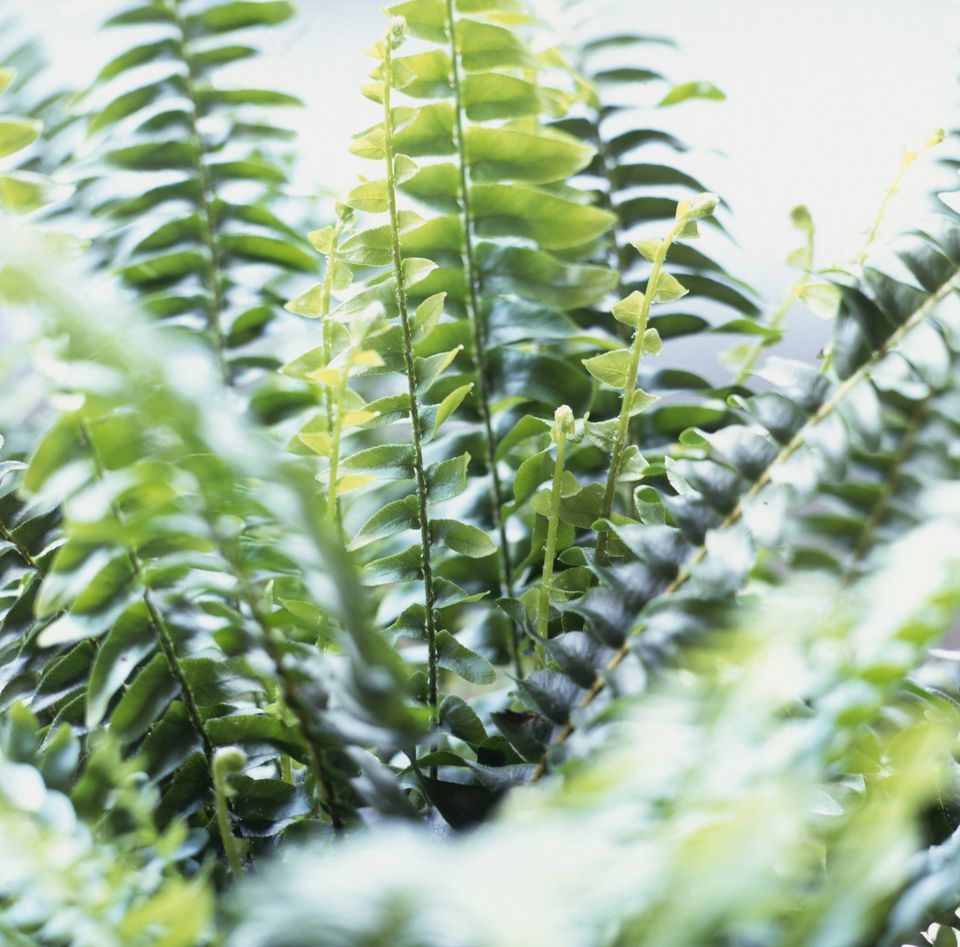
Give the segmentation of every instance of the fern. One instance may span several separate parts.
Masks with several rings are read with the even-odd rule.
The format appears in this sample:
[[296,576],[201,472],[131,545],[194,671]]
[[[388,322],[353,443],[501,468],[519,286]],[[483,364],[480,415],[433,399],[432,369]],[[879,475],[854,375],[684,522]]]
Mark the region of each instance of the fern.
[[[0,821],[38,840],[35,859],[17,855],[27,880],[46,870],[57,880],[44,899],[0,876],[0,933],[14,942],[84,943],[64,922],[76,918],[98,943],[396,942],[454,908],[473,918],[461,868],[478,858],[483,883],[502,870],[529,931],[498,910],[469,932],[436,926],[440,940],[614,943],[900,943],[951,906],[957,807],[948,757],[956,686],[930,648],[949,624],[957,598],[950,494],[926,495],[931,480],[956,478],[959,228],[942,219],[879,251],[885,201],[862,250],[849,264],[816,271],[810,212],[796,208],[798,277],[768,316],[719,261],[730,208],[703,189],[639,92],[660,108],[723,94],[704,81],[671,86],[647,65],[651,38],[610,33],[585,3],[562,3],[584,26],[558,35],[518,0],[409,0],[394,5],[364,94],[378,114],[350,148],[376,170],[341,197],[327,226],[312,231],[289,200],[289,139],[261,110],[296,102],[271,90],[230,88],[219,70],[255,55],[241,32],[286,22],[293,10],[276,0],[139,0],[109,21],[139,36],[104,68],[85,102],[93,160],[48,145],[35,118],[0,120],[0,192],[43,170],[79,181],[81,196],[63,208],[77,221],[92,204],[100,231],[87,263],[113,274],[129,300],[117,301],[53,260],[60,243],[6,218],[0,236],[0,316],[16,342],[1,368],[19,393],[0,408]],[[331,897],[358,897],[344,866],[359,865],[369,889],[384,817],[422,823],[444,834],[492,823],[426,854],[418,834],[389,835],[411,859],[436,858],[427,900],[398,877],[331,922]],[[830,305],[836,331],[819,365],[767,357],[795,302]],[[106,877],[100,850],[111,859],[117,888],[88,917],[43,858],[59,837],[76,855],[65,872]],[[685,369],[681,337],[709,347],[720,334],[740,339],[719,361],[733,376],[719,386]],[[312,853],[297,858],[307,882],[265,865],[296,840],[321,845],[337,877],[315,872]],[[304,354],[290,359],[279,305],[291,296]],[[212,914],[211,895],[232,885],[242,900]],[[37,209],[47,185],[34,176],[26,211]],[[25,812],[17,785],[35,789],[36,807]],[[824,792],[835,814],[809,816]],[[63,826],[45,821],[49,805],[65,813]],[[527,881],[543,901],[531,914]]]
[[[204,3],[187,0],[149,0],[114,15],[106,25],[152,30],[156,37],[124,50],[101,69],[95,90],[107,102],[88,118],[89,133],[100,139],[104,170],[89,187],[97,196],[95,210],[107,226],[102,240],[120,275],[157,317],[201,333],[212,347],[226,381],[239,384],[278,363],[261,341],[283,300],[283,275],[314,270],[313,259],[298,235],[274,210],[289,182],[283,154],[276,149],[291,136],[264,111],[301,104],[295,97],[268,89],[223,87],[216,80],[219,69],[257,55],[256,47],[235,41],[251,29],[283,23],[294,11],[285,0]],[[266,389],[254,399],[254,411],[265,420],[273,420],[304,404],[302,392]],[[145,84],[128,87],[145,75]]]

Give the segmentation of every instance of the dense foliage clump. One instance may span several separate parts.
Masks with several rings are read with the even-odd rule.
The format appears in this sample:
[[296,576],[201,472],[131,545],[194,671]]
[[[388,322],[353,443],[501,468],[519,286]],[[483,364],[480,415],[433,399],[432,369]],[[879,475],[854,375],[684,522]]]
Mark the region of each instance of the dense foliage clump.
[[[692,174],[688,145],[661,129],[657,110],[724,95],[706,81],[672,85],[643,58],[657,38],[603,32],[592,3],[561,3],[566,28],[538,19],[522,0],[407,0],[390,7],[364,92],[375,120],[349,147],[371,170],[330,208],[315,208],[292,187],[295,140],[273,117],[296,98],[232,82],[228,67],[257,55],[250,38],[295,16],[281,0],[138,0],[107,23],[128,40],[84,93],[35,94],[34,46],[4,50],[3,97],[0,152],[0,364],[9,394],[0,410],[0,932],[9,944],[84,945],[810,945],[951,944],[958,887],[955,652],[939,648],[960,607],[959,475],[960,225],[948,214],[878,249],[882,210],[859,257],[818,270],[809,211],[795,208],[797,281],[770,310],[717,260],[732,224],[728,206]],[[798,303],[832,320],[832,337],[815,365],[769,355]],[[723,348],[709,380],[687,367],[691,342],[710,350]],[[906,154],[901,172],[944,137]]]

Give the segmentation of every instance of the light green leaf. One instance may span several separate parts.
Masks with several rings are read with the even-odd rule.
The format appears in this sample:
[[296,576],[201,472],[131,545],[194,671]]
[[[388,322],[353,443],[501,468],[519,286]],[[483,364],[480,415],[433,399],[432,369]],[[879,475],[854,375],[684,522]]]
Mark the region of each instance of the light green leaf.
[[448,40],[446,25],[447,10],[444,0],[409,0],[386,8],[390,17],[403,17],[409,30],[413,35],[433,42],[442,43]]
[[426,473],[429,499],[432,503],[442,502],[460,495],[467,487],[467,470],[470,458],[468,452],[461,455],[431,464]]
[[419,387],[421,391],[427,391],[459,354],[464,347],[460,345],[450,351],[438,353],[429,357],[416,359],[416,374]]
[[504,27],[471,19],[462,19],[457,23],[456,30],[463,68],[469,72],[473,72],[498,69],[535,68],[538,62],[516,32]]
[[360,548],[374,541],[379,540],[403,531],[419,528],[419,510],[417,498],[413,495],[388,503],[371,516],[357,533],[348,547],[352,550]]
[[542,97],[537,86],[527,80],[497,72],[484,72],[465,76],[462,85],[462,93],[466,114],[473,121],[517,118],[540,113],[542,103]]
[[149,63],[170,58],[176,54],[176,43],[169,38],[158,41],[136,46],[121,53],[103,67],[97,78],[97,82],[104,82],[117,76],[130,69]]
[[289,312],[309,318],[318,318],[323,314],[324,300],[324,288],[322,284],[316,284],[308,290],[287,303],[284,308]]
[[624,483],[635,482],[643,479],[649,464],[641,454],[636,444],[629,444],[623,453],[617,475],[617,482]]
[[591,375],[599,381],[619,391],[623,391],[628,386],[631,357],[631,353],[629,349],[622,348],[581,360],[584,366]]
[[652,239],[648,240],[638,241],[633,243],[634,248],[647,260],[652,262],[663,245],[663,240]]
[[[443,49],[432,49],[410,56],[398,57],[393,60],[394,78],[394,86],[413,98],[438,98],[447,96],[452,92],[451,77],[451,64],[449,54]],[[374,74],[381,78],[382,68]]]
[[381,585],[402,582],[420,581],[422,577],[421,546],[416,544],[403,552],[372,561],[365,566],[363,573],[365,581],[370,585]]
[[552,474],[554,463],[551,453],[547,448],[523,460],[519,467],[514,478],[513,490],[516,503],[522,505]]
[[533,132],[510,128],[494,128],[482,126],[470,126],[466,132],[465,151],[474,179],[478,181],[528,181],[534,183],[549,183],[566,179],[584,169],[594,157],[594,149],[573,137],[557,131],[540,130]]
[[429,297],[418,306],[415,313],[413,335],[413,340],[415,344],[425,340],[430,336],[443,314],[445,301],[447,295],[444,291]]
[[1,118],[0,123],[0,158],[13,154],[23,149],[35,141],[40,135],[42,128],[42,123],[31,119],[11,118]]
[[683,297],[689,292],[677,279],[670,274],[662,271],[657,282],[653,300],[656,303],[671,302]]
[[661,107],[671,106],[692,99],[723,100],[727,97],[722,91],[710,82],[702,81],[692,81],[675,86],[657,103]]
[[412,478],[414,474],[414,449],[412,444],[388,444],[375,446],[360,451],[345,459],[341,465],[341,471],[345,474],[366,474],[378,479],[387,480]]
[[471,187],[471,210],[478,223],[478,230],[481,236],[529,237],[547,250],[561,250],[585,244],[607,233],[616,222],[616,216],[609,211],[563,198],[544,189],[518,184],[476,184]]
[[650,355],[654,356],[660,353],[662,346],[662,342],[659,334],[657,330],[653,328],[647,328],[644,332],[641,344],[641,351],[643,355]]
[[295,11],[293,4],[284,0],[235,0],[231,2],[208,8],[202,12],[186,18],[186,25],[189,32],[195,35],[206,33],[224,33],[256,26],[276,25],[285,21],[294,15]]
[[623,299],[612,308],[612,314],[616,320],[635,329],[640,326],[644,299],[643,293],[634,290],[630,295]]
[[[388,182],[384,179],[364,182],[350,190],[343,200],[346,205],[356,210],[369,213],[382,213],[388,210]],[[330,230],[332,236],[333,228],[325,228]],[[329,252],[329,249],[321,252]]]
[[449,417],[460,405],[473,388],[473,383],[469,383],[455,389],[443,398],[438,408],[433,428],[433,435],[437,434],[443,424]]
[[436,542],[440,542],[453,552],[472,558],[484,558],[493,554],[497,551],[497,547],[484,531],[473,525],[450,519],[437,519],[430,522],[431,537]]

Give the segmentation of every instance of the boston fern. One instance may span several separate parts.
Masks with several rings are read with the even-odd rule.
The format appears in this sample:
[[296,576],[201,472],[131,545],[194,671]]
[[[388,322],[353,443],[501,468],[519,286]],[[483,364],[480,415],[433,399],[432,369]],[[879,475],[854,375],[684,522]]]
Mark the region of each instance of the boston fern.
[[[295,13],[286,0],[212,5],[180,0],[157,0],[117,12],[105,26],[130,31],[138,40],[102,67],[89,97],[88,133],[98,145],[93,166],[82,170],[87,202],[102,223],[100,240],[107,259],[152,314],[174,325],[201,333],[214,350],[227,384],[242,385],[277,366],[276,358],[260,344],[284,299],[283,276],[315,269],[312,255],[299,230],[284,219],[283,203],[289,183],[287,151],[292,133],[274,121],[273,111],[302,104],[296,97],[270,89],[227,86],[218,77],[227,66],[256,57],[258,49],[244,41],[253,30],[282,24]],[[272,422],[303,402],[303,395],[273,383],[255,395],[254,406],[262,421]]]
[[[770,309],[718,261],[733,223],[727,203],[699,182],[688,146],[659,127],[658,110],[724,95],[707,81],[671,84],[643,58],[666,40],[612,30],[594,2],[561,2],[547,21],[520,0],[407,0],[389,7],[364,94],[370,122],[349,147],[368,169],[319,221],[296,187],[295,141],[271,116],[298,101],[284,92],[232,85],[226,68],[256,56],[248,34],[285,25],[296,11],[277,0],[136,0],[110,17],[111,36],[130,38],[82,96],[34,104],[12,66],[1,67],[0,322],[8,396],[0,406],[0,932],[10,944],[650,944],[875,945],[950,941],[957,904],[956,654],[936,649],[960,603],[954,481],[957,477],[960,227],[943,216],[881,248],[877,235],[898,176],[859,255],[818,271],[810,211],[794,209],[796,281]],[[831,317],[833,334],[815,365],[770,355],[796,301]],[[713,371],[690,370],[691,343],[711,354],[734,338]],[[906,156],[900,175],[942,136]]]

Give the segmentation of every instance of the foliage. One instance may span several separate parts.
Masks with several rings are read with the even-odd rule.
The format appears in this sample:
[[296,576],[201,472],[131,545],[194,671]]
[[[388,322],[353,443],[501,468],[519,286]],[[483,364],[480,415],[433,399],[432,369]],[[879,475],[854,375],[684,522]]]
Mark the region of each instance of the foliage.
[[[956,520],[924,527],[894,547],[883,567],[853,598],[840,596],[836,582],[821,578],[764,594],[736,615],[743,627],[717,626],[711,646],[688,653],[688,670],[669,673],[641,699],[623,698],[613,719],[589,738],[589,755],[538,792],[517,793],[490,826],[444,842],[405,828],[367,837],[334,853],[303,851],[235,894],[234,910],[244,918],[228,942],[233,945],[380,944],[403,942],[444,945],[730,944],[899,944],[919,927],[918,899],[905,890],[912,871],[908,855],[917,841],[919,811],[932,804],[957,731],[956,709],[944,700],[926,717],[913,696],[903,692],[906,676],[953,615],[959,599]],[[955,509],[956,490],[942,496],[927,514]],[[945,864],[933,883],[957,892]]]
[[[654,38],[600,33],[593,3],[565,2],[555,32],[518,0],[408,0],[393,6],[364,92],[375,120],[350,146],[378,170],[344,194],[321,229],[291,186],[293,145],[263,110],[296,104],[288,95],[224,83],[219,70],[256,55],[244,32],[283,25],[293,8],[275,0],[144,0],[109,20],[134,37],[67,112],[64,134],[82,117],[93,150],[47,145],[39,117],[0,119],[0,194],[25,197],[0,223],[0,329],[15,340],[0,367],[19,395],[0,404],[0,824],[11,868],[0,872],[0,931],[14,943],[457,944],[899,944],[956,907],[955,673],[935,651],[959,605],[955,494],[928,490],[957,476],[960,227],[944,217],[878,251],[878,230],[898,176],[857,259],[817,270],[810,212],[796,208],[798,280],[768,313],[720,262],[730,211],[684,164],[687,146],[657,129],[652,110],[723,95],[706,81],[671,86],[640,59]],[[767,356],[796,300],[833,318],[833,337],[819,366]],[[682,344],[735,336],[713,381],[685,369]],[[62,258],[84,252],[48,229],[72,221],[96,233],[84,276]],[[49,173],[78,182],[75,199],[50,206]],[[48,117],[6,70],[11,106]],[[905,156],[901,174],[941,137]],[[301,841],[304,852],[267,863]]]

